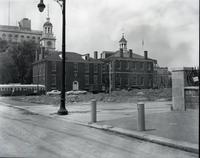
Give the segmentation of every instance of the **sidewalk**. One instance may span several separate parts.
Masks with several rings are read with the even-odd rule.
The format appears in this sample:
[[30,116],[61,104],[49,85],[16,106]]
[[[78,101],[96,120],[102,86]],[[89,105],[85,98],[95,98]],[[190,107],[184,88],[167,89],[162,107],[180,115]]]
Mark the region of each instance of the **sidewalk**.
[[199,115],[198,110],[189,110],[184,112],[180,112],[170,111],[171,102],[170,101],[166,102],[145,102],[145,111],[146,131],[142,132],[137,131],[137,105],[128,103],[103,103],[101,102],[97,103],[97,123],[90,124],[91,118],[90,103],[76,103],[65,106],[69,112],[69,115],[61,116],[57,115],[56,113],[59,107],[52,105],[44,105],[34,104],[34,106],[21,106],[20,108],[26,109],[32,112],[69,121],[92,127],[122,134],[153,142],[164,145],[198,153],[198,131]]

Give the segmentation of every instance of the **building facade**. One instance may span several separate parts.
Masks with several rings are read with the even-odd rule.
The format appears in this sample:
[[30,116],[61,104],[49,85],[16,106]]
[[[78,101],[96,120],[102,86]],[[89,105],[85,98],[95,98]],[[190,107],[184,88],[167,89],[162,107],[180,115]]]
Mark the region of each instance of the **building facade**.
[[42,31],[36,30],[32,30],[31,27],[31,20],[28,19],[28,18],[23,18],[19,23],[18,22],[19,26],[1,25],[0,26],[0,38],[9,42],[10,43],[18,43],[22,41],[33,41],[39,44],[42,36]]
[[103,74],[103,84],[106,90],[110,89],[111,90],[131,89],[136,88],[153,88],[154,68],[154,67],[157,62],[155,59],[152,59],[148,57],[148,52],[144,50],[144,56],[143,56],[133,53],[131,49],[127,50],[127,41],[124,37],[124,34],[119,42],[119,50],[114,52],[108,51],[103,51],[101,54],[101,59],[105,64],[104,63]]
[[[102,90],[102,68],[103,62],[93,58],[91,58],[87,55],[83,56],[77,53],[71,52],[66,52],[66,58],[65,67],[66,71],[65,76],[66,82],[65,80],[66,91],[73,90],[85,90],[93,92],[97,92]],[[61,90],[62,67],[61,52],[52,52],[50,53],[45,53],[49,55],[41,55],[42,59],[36,60],[33,64],[33,83],[36,84],[41,84],[46,86],[46,90],[49,91],[54,89]]]

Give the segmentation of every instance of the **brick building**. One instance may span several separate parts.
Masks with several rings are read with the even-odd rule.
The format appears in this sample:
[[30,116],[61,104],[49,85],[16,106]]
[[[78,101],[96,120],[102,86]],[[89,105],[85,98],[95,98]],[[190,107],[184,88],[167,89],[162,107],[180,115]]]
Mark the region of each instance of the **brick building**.
[[[71,52],[66,52],[66,69],[66,74],[65,72],[66,80],[66,91],[73,90],[78,90],[97,91],[101,91],[102,89],[102,66],[103,62],[93,58],[90,58],[88,54],[84,56],[81,55],[77,53]],[[33,64],[33,83],[36,84],[41,84],[46,86],[47,91],[54,89],[56,89],[61,90],[62,66],[61,56],[61,52],[56,52],[56,51],[50,53],[46,55],[40,55],[38,54],[37,58],[38,58]]]
[[157,62],[155,59],[152,59],[148,57],[148,52],[144,50],[144,56],[139,55],[134,53],[131,49],[127,50],[127,41],[124,37],[124,34],[119,42],[119,50],[115,51],[103,51],[101,54],[101,61],[105,62],[103,69],[103,84],[107,90],[110,88],[112,89],[110,90],[130,89],[135,88],[153,88],[154,68],[154,67]]
[[[33,64],[33,84],[41,84],[46,86],[47,91],[54,89],[62,90],[61,89],[62,67],[61,52],[55,51],[55,42],[56,40],[53,34],[53,26],[50,21],[49,16],[43,26],[43,32],[40,41],[40,49],[36,53],[36,58]],[[103,62],[102,62],[96,58],[90,58],[89,54],[83,55],[73,52],[66,52],[66,60],[65,64],[66,68],[66,74],[65,72],[66,78],[66,91],[78,89],[90,91],[101,91],[102,87],[102,68]],[[95,55],[97,55],[96,53],[95,51]]]

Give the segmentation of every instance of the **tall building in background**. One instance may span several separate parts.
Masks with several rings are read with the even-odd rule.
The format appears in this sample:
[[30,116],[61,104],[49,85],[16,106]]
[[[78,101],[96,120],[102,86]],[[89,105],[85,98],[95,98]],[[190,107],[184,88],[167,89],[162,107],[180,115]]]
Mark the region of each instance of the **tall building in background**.
[[42,36],[42,31],[38,30],[32,30],[31,27],[31,20],[30,20],[27,18],[23,18],[20,22],[19,20],[18,26],[2,25],[0,25],[0,39],[8,41],[10,43],[19,43],[23,41],[34,41],[39,44]]

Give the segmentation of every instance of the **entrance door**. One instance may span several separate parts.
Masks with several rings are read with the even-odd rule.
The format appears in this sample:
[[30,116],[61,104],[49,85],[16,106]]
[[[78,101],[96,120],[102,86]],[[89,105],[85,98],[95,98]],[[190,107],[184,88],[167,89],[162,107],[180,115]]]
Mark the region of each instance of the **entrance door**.
[[78,81],[74,81],[73,84],[73,90],[79,90],[79,85]]

